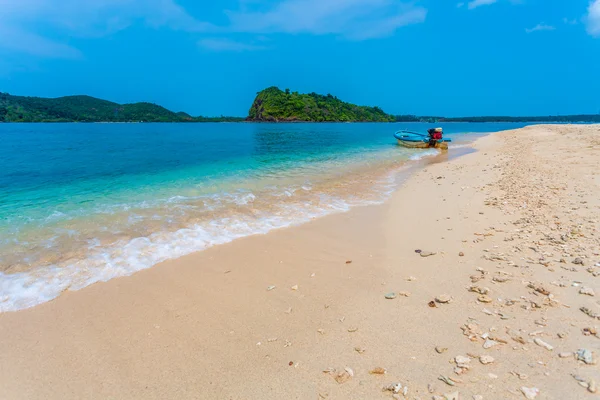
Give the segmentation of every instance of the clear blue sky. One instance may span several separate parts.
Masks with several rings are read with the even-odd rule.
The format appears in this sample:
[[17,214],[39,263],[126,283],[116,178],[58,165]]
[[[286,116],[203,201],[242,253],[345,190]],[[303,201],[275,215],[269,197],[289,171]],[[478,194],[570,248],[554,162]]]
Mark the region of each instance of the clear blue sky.
[[0,91],[16,94],[54,97],[75,94],[86,94],[118,102],[150,101],[195,115],[245,115],[257,91],[273,85],[302,92],[330,93],[353,103],[381,106],[388,113],[455,116],[478,115],[538,115],[600,112],[600,0],[212,0],[0,0]]

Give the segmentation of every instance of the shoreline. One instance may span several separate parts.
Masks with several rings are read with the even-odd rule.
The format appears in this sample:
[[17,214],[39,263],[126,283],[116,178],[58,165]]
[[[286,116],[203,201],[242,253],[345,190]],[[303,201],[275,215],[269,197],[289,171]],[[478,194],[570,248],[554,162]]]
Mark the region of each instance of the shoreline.
[[557,120],[537,121],[511,121],[499,120],[479,121],[475,120],[465,121],[437,121],[433,122],[421,121],[247,121],[167,121],[163,122],[155,121],[150,122],[134,121],[35,121],[25,121],[21,122],[13,121],[0,121],[0,124],[64,124],[207,124],[209,123],[220,124],[295,124],[299,123],[304,124],[367,124],[371,123],[376,124],[425,124],[429,125],[436,124],[497,124],[501,123],[510,124],[524,124],[531,126],[547,124],[568,125],[585,125],[599,123],[594,120],[566,121]]
[[[539,399],[585,398],[590,395],[570,374],[580,375],[587,385],[600,379],[598,368],[558,354],[584,348],[598,352],[597,337],[581,333],[595,321],[577,309],[598,307],[592,296],[579,294],[580,286],[600,290],[591,271],[600,260],[597,192],[600,179],[594,169],[600,148],[599,126],[560,125],[531,127],[488,135],[474,142],[478,151],[441,163],[432,162],[409,177],[384,205],[358,207],[346,213],[330,215],[299,226],[247,237],[157,265],[130,276],[98,283],[27,310],[0,314],[0,397],[9,399],[162,398],[303,399],[393,398],[380,388],[396,382],[409,387],[407,399],[428,398],[460,392],[461,399],[479,395],[484,399],[524,398],[520,388],[539,388]],[[470,286],[488,287],[487,295],[468,291]],[[552,352],[535,343],[536,338],[554,346]],[[454,387],[437,380],[439,376],[453,378]],[[414,249],[437,253],[422,258]],[[375,368],[385,368],[385,375],[369,374]],[[495,343],[488,349],[482,335]],[[486,355],[494,360],[484,364],[480,357]],[[585,136],[587,148],[575,141]],[[352,369],[352,376],[344,377],[344,368]],[[586,267],[571,263],[578,257]],[[457,364],[457,355],[470,359]],[[395,299],[384,297],[393,291]]]
[[[440,161],[449,159],[448,153],[422,151],[409,157],[401,156],[394,160],[380,160],[380,165],[360,165],[356,163],[347,169],[344,176],[335,173],[322,182],[312,182],[306,190],[301,182],[289,183],[284,192],[298,186],[307,192],[309,197],[296,196],[281,200],[276,204],[264,204],[268,194],[249,192],[254,199],[245,212],[261,216],[256,221],[244,219],[244,214],[237,216],[230,211],[225,216],[235,224],[245,226],[237,229],[230,229],[221,222],[224,217],[213,212],[210,220],[202,221],[198,217],[193,225],[183,225],[172,231],[158,231],[145,236],[132,236],[118,243],[110,243],[94,252],[90,251],[84,258],[69,258],[53,261],[51,265],[37,266],[21,270],[13,268],[10,272],[0,271],[0,278],[3,282],[2,289],[4,296],[0,298],[0,312],[14,312],[34,307],[57,298],[65,291],[78,291],[97,283],[132,275],[166,261],[192,254],[248,236],[268,234],[278,230],[300,226],[319,218],[351,211],[356,208],[384,203],[398,187],[400,182],[432,160]],[[451,157],[458,157],[471,151],[471,141],[460,144],[451,151]],[[77,248],[61,246],[62,252],[70,256],[76,252]],[[314,195],[331,197],[328,201],[321,200],[315,205]],[[40,295],[36,296],[29,288],[33,287]],[[99,258],[104,262],[99,265],[94,262]],[[288,213],[288,207],[292,207],[294,211]],[[74,241],[73,246],[82,244]],[[174,242],[178,244],[174,247],[170,244]]]

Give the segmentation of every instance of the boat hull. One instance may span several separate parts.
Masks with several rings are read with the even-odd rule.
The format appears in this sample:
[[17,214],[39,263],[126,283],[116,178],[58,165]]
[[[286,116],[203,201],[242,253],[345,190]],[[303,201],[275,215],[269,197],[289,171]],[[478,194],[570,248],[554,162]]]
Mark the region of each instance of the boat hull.
[[417,141],[406,141],[399,139],[397,139],[399,145],[409,148],[417,148],[421,149],[434,148],[444,150],[448,150],[448,143],[446,142],[438,142],[433,146],[430,145],[429,142]]

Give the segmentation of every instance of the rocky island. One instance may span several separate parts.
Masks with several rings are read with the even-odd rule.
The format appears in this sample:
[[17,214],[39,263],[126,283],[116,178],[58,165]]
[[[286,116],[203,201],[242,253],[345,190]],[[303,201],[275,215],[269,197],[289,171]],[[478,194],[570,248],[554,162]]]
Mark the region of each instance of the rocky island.
[[322,95],[316,93],[302,94],[288,90],[283,91],[276,87],[270,87],[258,93],[249,111],[247,121],[272,122],[291,122],[295,121],[312,122],[391,122],[395,121],[395,117],[386,113],[378,107],[359,106],[345,102],[330,94]]

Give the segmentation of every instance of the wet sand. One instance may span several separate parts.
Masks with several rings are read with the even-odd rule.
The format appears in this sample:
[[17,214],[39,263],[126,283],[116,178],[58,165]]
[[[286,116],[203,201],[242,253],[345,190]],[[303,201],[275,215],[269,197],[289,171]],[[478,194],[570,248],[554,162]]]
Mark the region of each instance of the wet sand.
[[[140,273],[64,294],[51,302],[20,312],[0,314],[0,399],[377,399],[406,398],[411,399],[452,398],[457,391],[461,399],[519,399],[539,391],[537,399],[590,399],[600,376],[598,368],[565,353],[586,349],[593,353],[592,364],[599,355],[600,342],[595,333],[600,307],[588,289],[600,295],[600,246],[598,233],[600,209],[600,126],[538,126],[494,134],[476,141],[478,152],[431,165],[412,175],[385,205],[359,208],[303,225],[243,239],[162,264]],[[406,396],[381,389],[394,382],[409,387]],[[368,373],[376,367],[387,371],[382,375]],[[478,357],[491,356],[493,361],[484,365]]]

